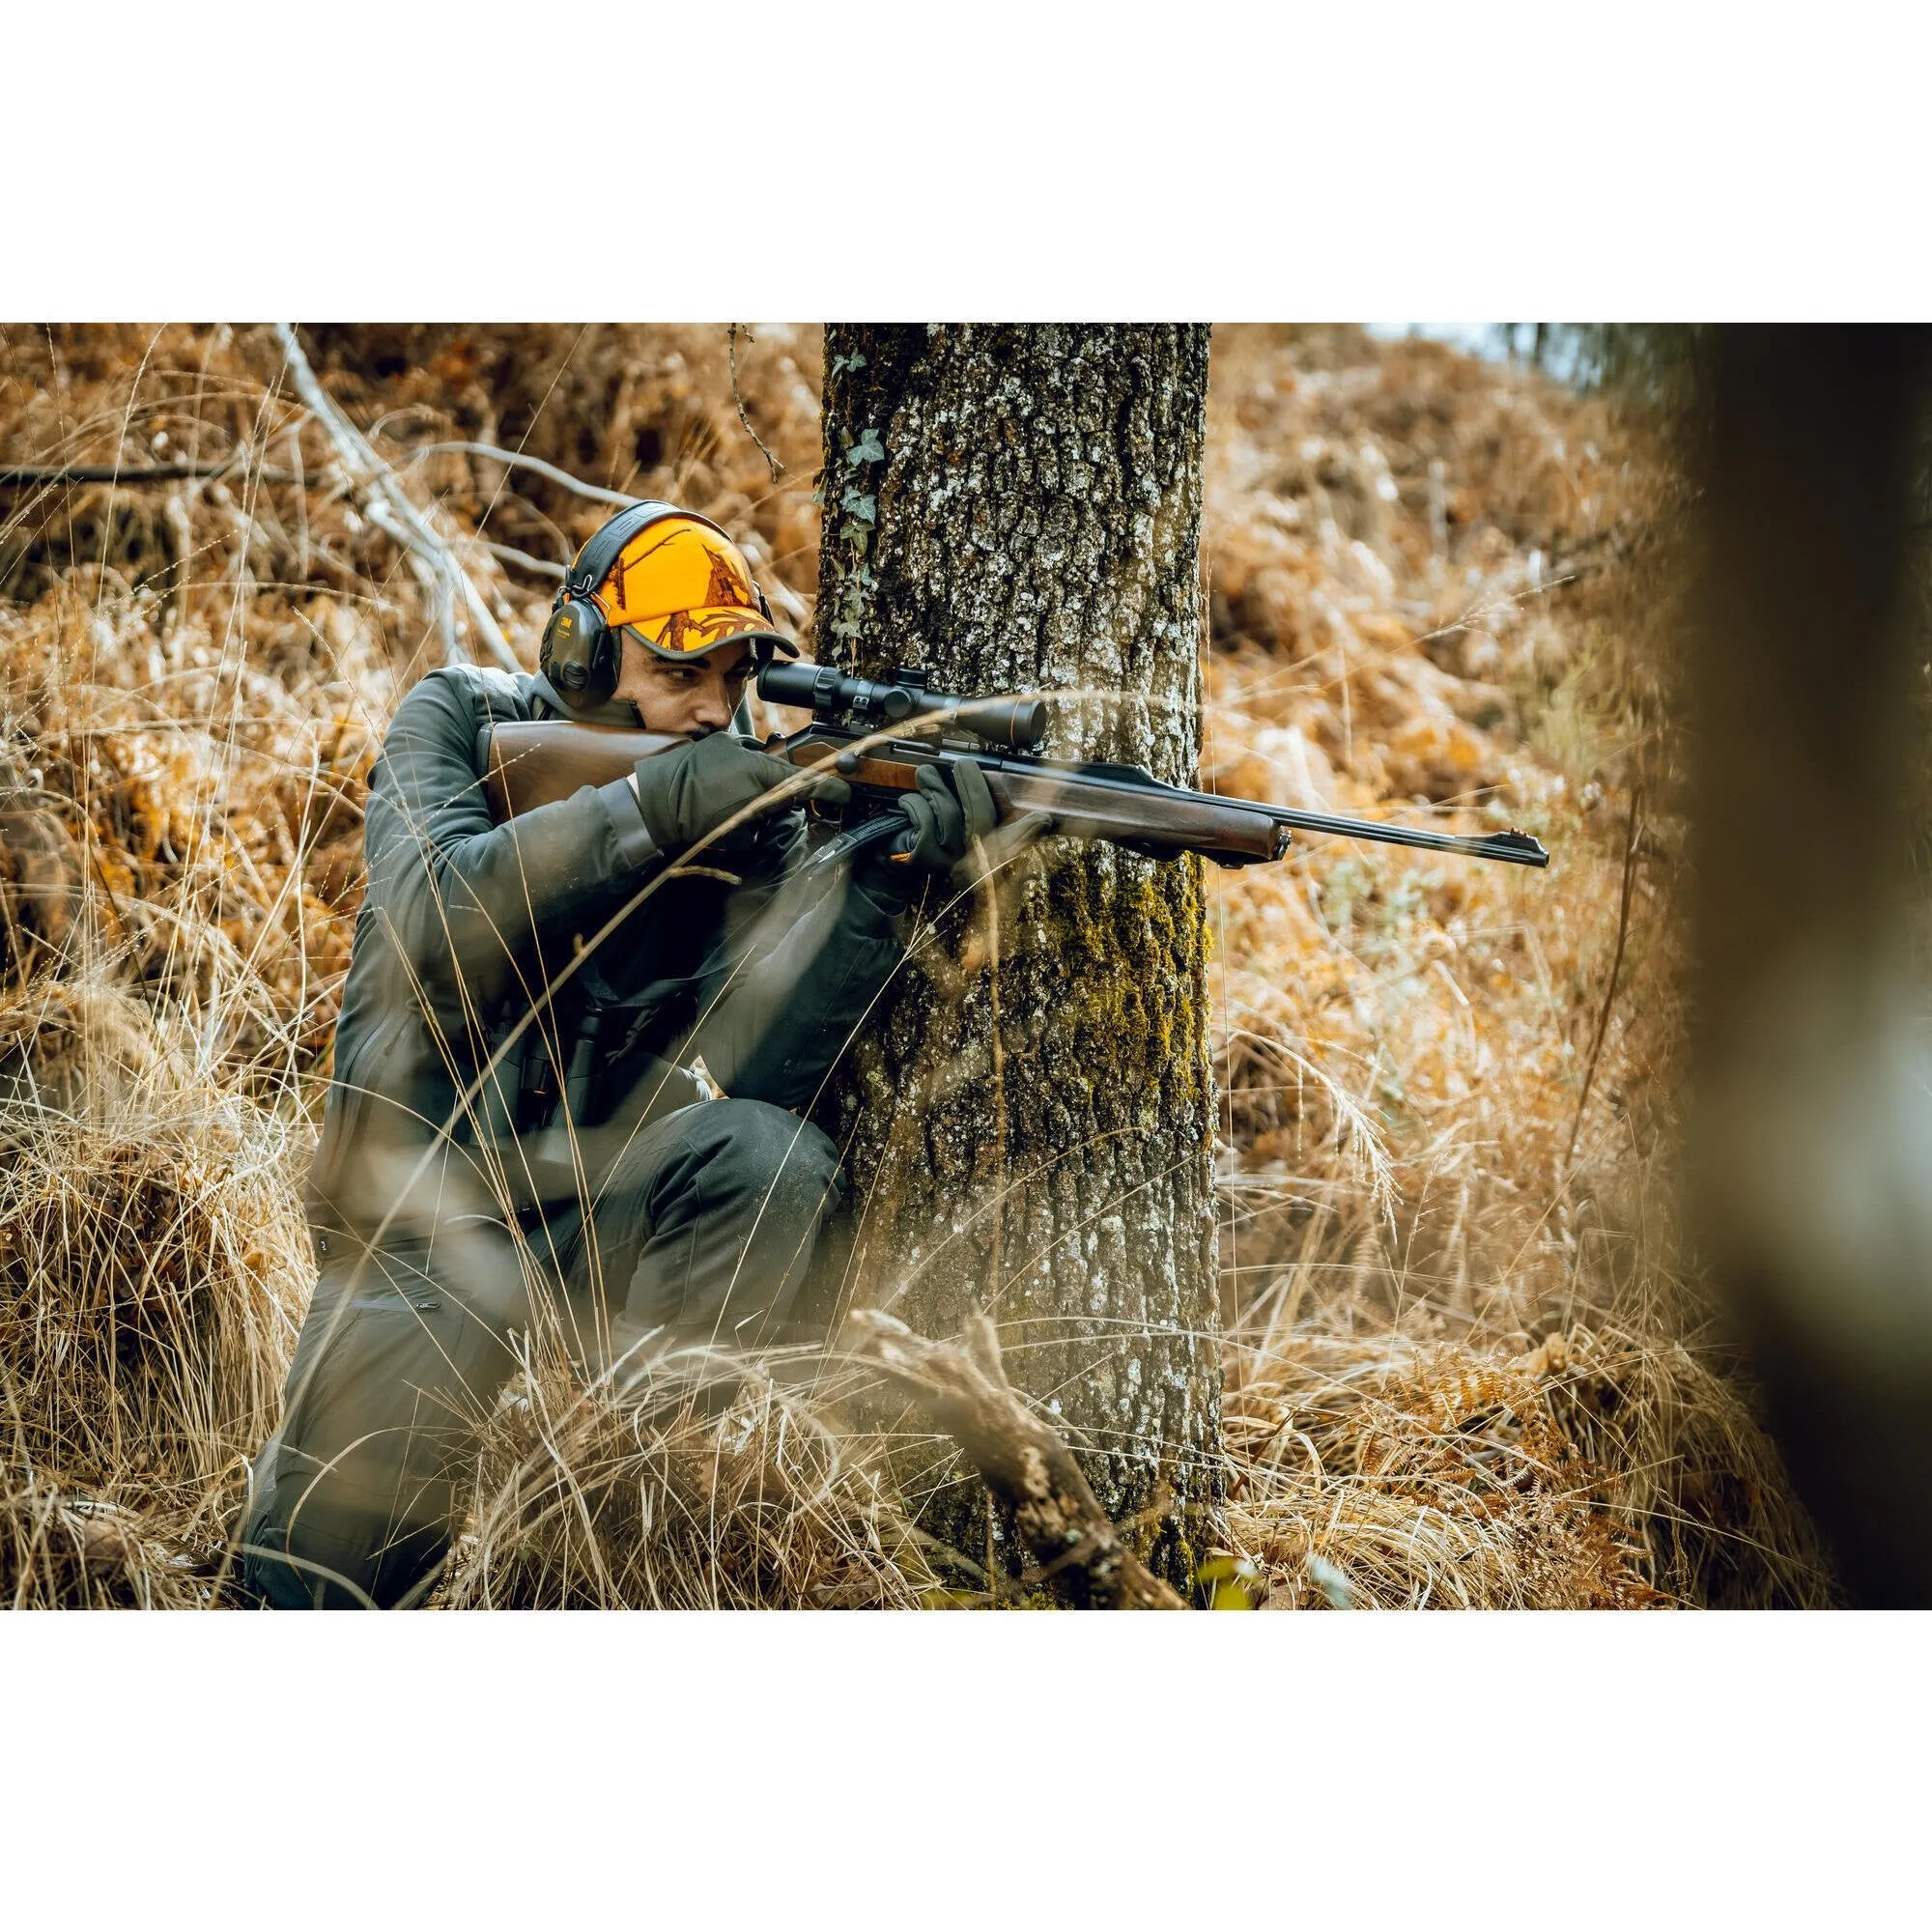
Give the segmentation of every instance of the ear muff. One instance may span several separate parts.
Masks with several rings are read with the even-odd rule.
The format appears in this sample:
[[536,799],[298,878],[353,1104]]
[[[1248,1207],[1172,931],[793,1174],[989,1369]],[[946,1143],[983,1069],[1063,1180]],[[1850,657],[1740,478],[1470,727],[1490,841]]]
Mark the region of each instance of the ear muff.
[[564,702],[586,709],[601,706],[611,698],[618,677],[618,650],[602,611],[588,596],[580,596],[567,588],[559,596],[542,638],[539,666]]

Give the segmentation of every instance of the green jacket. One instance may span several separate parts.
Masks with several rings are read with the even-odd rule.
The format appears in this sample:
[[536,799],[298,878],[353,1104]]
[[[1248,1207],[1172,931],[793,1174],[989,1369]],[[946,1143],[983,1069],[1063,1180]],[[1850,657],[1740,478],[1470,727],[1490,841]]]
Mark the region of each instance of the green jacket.
[[[424,1151],[463,1148],[500,1202],[524,1210],[578,1190],[636,1124],[705,1095],[688,1064],[696,1057],[725,1094],[805,1110],[903,952],[894,914],[839,867],[810,864],[803,812],[769,813],[753,850],[701,854],[737,874],[672,877],[624,910],[664,870],[627,781],[592,788],[493,826],[480,779],[490,724],[542,715],[535,678],[465,666],[429,672],[401,701],[372,775],[365,828],[368,891],[357,917],[322,1138],[310,1183],[311,1212],[320,1223],[370,1230],[393,1212],[405,1173],[421,1178]],[[619,923],[561,979],[604,924],[621,912]],[[534,1009],[537,1017],[505,1052],[502,1044]]]

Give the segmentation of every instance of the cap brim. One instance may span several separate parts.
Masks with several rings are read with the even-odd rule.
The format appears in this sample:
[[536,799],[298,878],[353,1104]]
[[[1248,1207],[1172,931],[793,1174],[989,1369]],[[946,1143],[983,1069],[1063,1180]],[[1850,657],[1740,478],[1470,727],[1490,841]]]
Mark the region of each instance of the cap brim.
[[653,655],[667,662],[681,663],[703,657],[728,645],[745,642],[766,643],[795,658],[800,653],[796,644],[773,629],[762,612],[732,607],[708,607],[672,613],[661,618],[630,622],[621,628]]

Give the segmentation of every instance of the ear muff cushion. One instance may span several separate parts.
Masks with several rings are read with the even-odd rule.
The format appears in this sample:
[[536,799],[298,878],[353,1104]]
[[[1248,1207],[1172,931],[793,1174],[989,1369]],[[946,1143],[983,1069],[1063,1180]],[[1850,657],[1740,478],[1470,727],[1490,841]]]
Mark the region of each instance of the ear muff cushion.
[[601,611],[590,602],[566,594],[551,616],[542,640],[539,662],[546,675],[565,701],[589,705],[607,702],[617,682],[613,644]]

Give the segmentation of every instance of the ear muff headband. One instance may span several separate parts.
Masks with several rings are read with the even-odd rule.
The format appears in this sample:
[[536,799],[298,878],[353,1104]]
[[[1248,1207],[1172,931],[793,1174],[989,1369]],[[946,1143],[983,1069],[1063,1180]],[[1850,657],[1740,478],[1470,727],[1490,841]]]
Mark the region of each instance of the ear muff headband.
[[667,516],[679,515],[704,525],[729,540],[728,533],[708,519],[665,501],[639,500],[621,511],[590,537],[566,579],[565,593],[585,597],[597,589],[630,541],[642,529]]

